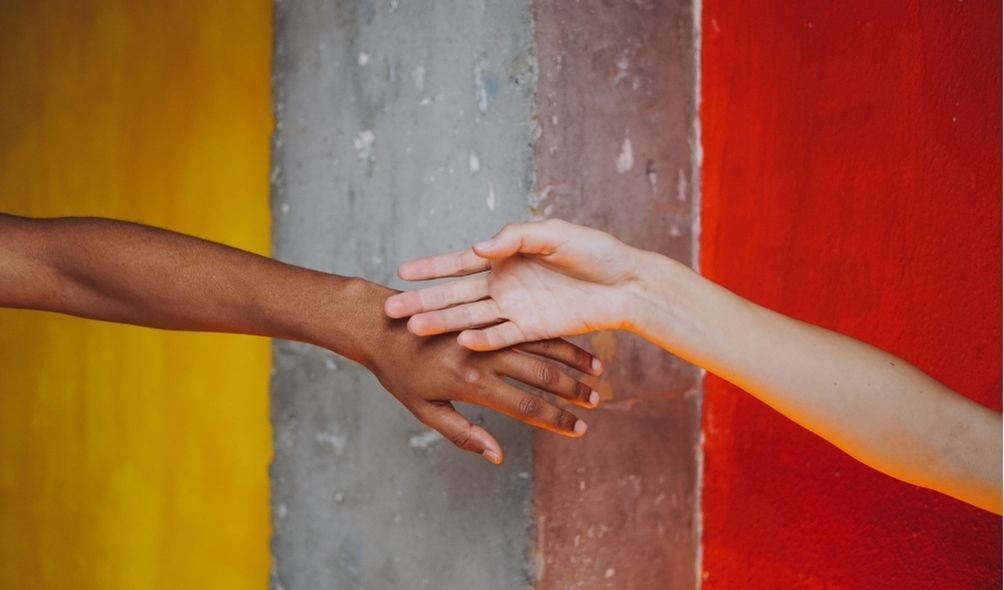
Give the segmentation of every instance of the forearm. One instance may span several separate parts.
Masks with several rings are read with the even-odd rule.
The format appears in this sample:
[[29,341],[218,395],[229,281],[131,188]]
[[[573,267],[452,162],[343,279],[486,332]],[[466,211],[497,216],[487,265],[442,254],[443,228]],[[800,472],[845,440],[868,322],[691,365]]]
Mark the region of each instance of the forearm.
[[[82,317],[168,329],[244,333],[319,343],[320,339],[339,348],[336,352],[357,360],[363,353],[354,314],[363,294],[359,281],[288,265],[244,251],[181,234],[125,222],[86,218],[40,220],[3,217],[0,238],[8,264],[0,269],[0,305],[56,311]],[[327,332],[322,335],[314,332],[323,324]]]
[[902,360],[856,340],[787,317],[751,303],[669,260],[650,253],[643,258],[646,280],[636,289],[639,315],[632,323],[643,336],[737,385],[868,465],[905,481],[938,490],[999,513],[1001,476],[1000,415],[954,392]]

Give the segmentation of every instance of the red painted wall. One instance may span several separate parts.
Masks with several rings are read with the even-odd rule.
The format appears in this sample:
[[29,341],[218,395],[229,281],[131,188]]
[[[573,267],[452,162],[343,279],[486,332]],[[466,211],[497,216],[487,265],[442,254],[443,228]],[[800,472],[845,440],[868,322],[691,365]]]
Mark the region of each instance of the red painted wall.
[[[855,336],[904,357],[956,390],[1000,411],[1001,405],[1001,4],[991,1],[876,2],[872,0],[817,2],[705,0],[703,11],[702,117],[705,151],[702,216],[702,268],[706,275],[747,297],[785,313]],[[1001,587],[1001,518],[873,472],[725,382],[709,376],[705,401],[704,568],[705,588],[960,588]]]

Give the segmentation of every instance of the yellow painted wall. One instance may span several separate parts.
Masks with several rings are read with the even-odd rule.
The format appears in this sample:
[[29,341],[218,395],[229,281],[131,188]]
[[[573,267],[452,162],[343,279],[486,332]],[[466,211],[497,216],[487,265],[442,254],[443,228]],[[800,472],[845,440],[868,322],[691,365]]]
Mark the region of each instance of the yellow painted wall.
[[[269,566],[268,465],[271,455],[267,392],[270,361],[269,341],[251,337],[170,333],[32,312],[0,310],[0,588],[120,589],[265,588]],[[269,217],[267,203],[271,10],[270,1],[94,0],[36,0],[4,4],[0,19],[0,210],[29,216],[100,215],[140,221],[191,233],[262,253],[269,251]]]

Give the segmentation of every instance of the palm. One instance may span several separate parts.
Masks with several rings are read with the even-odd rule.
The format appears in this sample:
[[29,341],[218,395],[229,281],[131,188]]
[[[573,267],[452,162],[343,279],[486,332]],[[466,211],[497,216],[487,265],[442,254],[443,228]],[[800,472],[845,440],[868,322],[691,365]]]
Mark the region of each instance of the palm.
[[635,278],[634,250],[605,233],[555,220],[505,228],[495,239],[472,250],[441,255],[406,263],[398,270],[402,278],[413,280],[472,275],[458,281],[397,295],[388,300],[386,310],[391,317],[412,317],[408,326],[415,334],[428,335],[461,330],[460,343],[476,350],[496,349],[522,342],[622,327],[625,318],[624,287]]
[[498,308],[500,318],[513,322],[526,340],[540,340],[562,335],[576,335],[592,331],[620,327],[621,307],[614,289],[606,283],[609,273],[596,272],[583,265],[553,264],[540,257],[523,255],[498,261],[493,261],[488,279],[488,295]]

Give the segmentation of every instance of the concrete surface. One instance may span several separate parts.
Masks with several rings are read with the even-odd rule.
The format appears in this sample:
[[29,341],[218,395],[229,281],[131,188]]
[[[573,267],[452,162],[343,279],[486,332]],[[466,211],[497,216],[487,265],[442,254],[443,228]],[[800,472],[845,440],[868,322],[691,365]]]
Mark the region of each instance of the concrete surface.
[[[273,200],[275,257],[302,265],[391,284],[397,262],[414,256],[462,247],[497,230],[504,222],[526,218],[533,179],[532,149],[536,128],[532,119],[534,76],[530,4],[526,1],[478,2],[439,0],[432,2],[316,2],[281,0],[275,4],[274,96],[278,127],[274,147]],[[312,347],[280,342],[275,345],[272,416],[275,440],[272,505],[275,529],[273,589],[522,588],[530,585],[532,438],[528,428],[487,412],[468,414],[484,420],[506,448],[506,463],[498,469],[433,437],[361,368]]]
[[[618,4],[547,1],[317,2],[279,0],[276,5],[275,104],[278,122],[273,179],[276,257],[307,266],[394,284],[394,267],[403,259],[467,245],[511,221],[552,214],[612,231],[631,243],[690,261],[693,257],[695,67],[692,8],[688,2]],[[698,372],[636,339],[606,333],[583,341],[606,358],[610,375],[598,385],[608,407],[591,414],[588,441],[568,441],[483,414],[508,451],[505,467],[495,470],[433,438],[362,369],[305,345],[276,343],[272,411],[276,445],[273,481],[275,588],[672,588],[693,588],[697,550],[696,506],[700,397]]]

